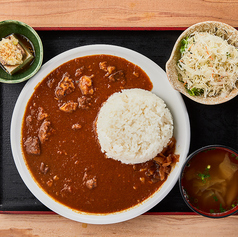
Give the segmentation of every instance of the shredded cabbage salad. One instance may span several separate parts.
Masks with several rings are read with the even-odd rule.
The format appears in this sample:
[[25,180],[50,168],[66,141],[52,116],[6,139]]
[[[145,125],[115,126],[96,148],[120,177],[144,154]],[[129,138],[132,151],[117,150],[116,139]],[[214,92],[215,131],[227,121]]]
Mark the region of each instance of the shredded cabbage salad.
[[219,95],[222,96],[226,96],[235,88],[238,77],[238,51],[236,47],[228,43],[225,39],[207,32],[195,32],[185,39],[183,39],[180,50],[181,54],[181,58],[177,61],[178,78],[184,85],[190,95],[197,96],[210,97]]

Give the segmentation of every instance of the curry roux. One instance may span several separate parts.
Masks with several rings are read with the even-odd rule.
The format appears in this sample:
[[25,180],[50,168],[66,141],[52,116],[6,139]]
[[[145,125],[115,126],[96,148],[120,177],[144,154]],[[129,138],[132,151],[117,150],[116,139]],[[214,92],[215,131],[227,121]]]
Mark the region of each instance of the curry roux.
[[85,212],[96,213],[111,213],[127,209],[148,198],[162,185],[170,171],[172,165],[178,161],[178,156],[174,155],[175,140],[173,138],[168,147],[153,160],[142,164],[128,165],[115,160],[106,158],[100,149],[94,128],[94,122],[101,106],[110,95],[123,89],[136,88],[151,90],[153,86],[149,78],[142,69],[124,59],[115,56],[103,55],[95,55],[75,59],[65,63],[54,70],[39,83],[26,107],[22,129],[22,148],[28,168],[36,181],[44,191],[57,201],[73,209]]

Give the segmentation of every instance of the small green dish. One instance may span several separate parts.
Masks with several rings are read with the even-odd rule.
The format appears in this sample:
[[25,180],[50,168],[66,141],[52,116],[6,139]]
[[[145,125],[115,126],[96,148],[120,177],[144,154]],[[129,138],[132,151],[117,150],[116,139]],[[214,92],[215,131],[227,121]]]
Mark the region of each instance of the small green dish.
[[42,42],[39,36],[33,28],[22,22],[17,21],[13,20],[6,20],[1,22],[0,23],[0,40],[5,37],[13,33],[22,35],[26,37],[26,38],[30,40],[34,48],[35,53],[35,57],[33,62],[30,66],[30,67],[23,71],[15,74],[11,75],[6,72],[1,68],[0,69],[0,82],[12,84],[15,83],[19,83],[29,79],[30,78],[37,73],[37,72],[40,68],[42,64],[43,58],[43,47]]

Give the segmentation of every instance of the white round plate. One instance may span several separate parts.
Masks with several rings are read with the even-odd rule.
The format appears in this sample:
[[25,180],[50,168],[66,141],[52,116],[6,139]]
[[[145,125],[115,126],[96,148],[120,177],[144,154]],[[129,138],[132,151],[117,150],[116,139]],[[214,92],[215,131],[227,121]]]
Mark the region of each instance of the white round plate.
[[[55,57],[42,66],[39,72],[31,79],[27,83],[20,94],[15,106],[11,123],[11,145],[14,160],[19,173],[26,185],[39,201],[40,201],[51,210],[67,218],[84,223],[95,224],[105,224],[116,223],[131,219],[141,214],[146,212],[156,205],[167,195],[177,182],[181,168],[187,156],[190,143],[190,124],[186,108],[183,100],[180,94],[172,88],[168,80],[165,72],[155,63],[146,57],[134,51],[121,47],[109,45],[90,45],[76,48],[65,52]],[[45,193],[34,181],[26,165],[22,154],[21,145],[21,127],[25,109],[28,101],[33,93],[35,86],[53,70],[62,64],[72,59],[89,55],[95,55],[97,54],[105,54],[112,55],[124,58],[142,68],[150,78],[153,84],[153,92],[165,101],[173,116],[174,120],[174,135],[177,141],[176,153],[180,155],[180,160],[169,176],[162,188],[149,198],[142,203],[125,211],[113,214],[105,214],[101,215],[95,214],[85,214],[77,212],[57,202]]]

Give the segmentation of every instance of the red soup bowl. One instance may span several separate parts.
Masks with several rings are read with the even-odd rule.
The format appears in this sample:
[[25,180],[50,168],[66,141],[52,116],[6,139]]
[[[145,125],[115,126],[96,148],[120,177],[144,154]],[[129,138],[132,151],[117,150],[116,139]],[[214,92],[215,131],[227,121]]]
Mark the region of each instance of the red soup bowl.
[[210,145],[201,148],[195,151],[191,154],[188,157],[182,168],[179,180],[180,191],[185,202],[188,206],[190,208],[195,212],[206,217],[213,218],[221,218],[226,217],[238,212],[238,152],[231,148],[220,145]]

